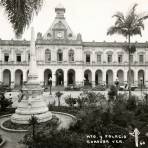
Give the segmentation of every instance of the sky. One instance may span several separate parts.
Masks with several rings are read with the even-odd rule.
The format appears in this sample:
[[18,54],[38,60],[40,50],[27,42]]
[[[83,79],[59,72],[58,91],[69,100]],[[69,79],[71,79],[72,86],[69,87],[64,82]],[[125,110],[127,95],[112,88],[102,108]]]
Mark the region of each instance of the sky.
[[[126,14],[133,4],[136,3],[138,4],[137,11],[137,13],[147,12],[148,14],[148,0],[44,0],[42,8],[37,16],[34,16],[34,17],[31,24],[30,25],[28,29],[27,27],[25,31],[23,34],[22,39],[30,40],[30,29],[32,25],[35,29],[35,33],[40,32],[43,34],[46,32],[52,23],[54,19],[55,15],[55,8],[59,3],[61,4],[65,7],[66,11],[65,16],[68,23],[72,30],[75,34],[80,33],[82,34],[82,37],[83,41],[94,41],[98,42],[107,41],[117,41],[124,42],[126,39],[120,35],[107,36],[106,34],[109,27],[113,25],[115,21],[115,19],[111,17],[118,11],[120,11]],[[7,15],[4,9],[5,8],[0,7],[0,38],[4,40],[16,39],[11,25],[8,20]],[[142,33],[142,37],[138,36],[134,36],[132,39],[133,42],[137,41],[140,42],[144,42],[148,41],[148,20],[145,20],[144,25],[145,23],[145,29]]]

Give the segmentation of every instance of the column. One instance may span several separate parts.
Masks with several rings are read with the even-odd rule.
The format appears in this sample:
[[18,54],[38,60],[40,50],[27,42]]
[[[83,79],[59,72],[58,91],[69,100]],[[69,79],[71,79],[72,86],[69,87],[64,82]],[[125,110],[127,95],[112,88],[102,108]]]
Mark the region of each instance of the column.
[[102,70],[102,78],[103,84],[106,84],[106,70]]
[[26,82],[27,82],[27,71],[23,71],[23,83]]
[[55,87],[56,85],[56,71],[54,70],[52,70],[52,86]]
[[134,70],[134,84],[138,86],[138,71],[136,70]]
[[148,49],[145,49],[146,52],[145,57],[146,64],[148,64]]
[[148,86],[148,68],[146,68],[145,73],[145,84],[147,88]]
[[92,87],[95,87],[95,71],[92,71]]
[[68,86],[67,85],[67,70],[64,70],[64,87]]
[[11,70],[11,88],[13,89],[15,85],[15,74],[14,70]]
[[114,84],[117,78],[117,70],[113,70],[113,84]]
[[128,70],[126,70],[128,69],[124,70],[124,83],[128,83],[127,82]]
[[83,69],[76,69],[75,73],[75,77],[76,85],[82,86],[83,84],[84,77],[84,73]]
[[0,86],[2,84],[3,80],[3,72],[1,68],[0,70]]

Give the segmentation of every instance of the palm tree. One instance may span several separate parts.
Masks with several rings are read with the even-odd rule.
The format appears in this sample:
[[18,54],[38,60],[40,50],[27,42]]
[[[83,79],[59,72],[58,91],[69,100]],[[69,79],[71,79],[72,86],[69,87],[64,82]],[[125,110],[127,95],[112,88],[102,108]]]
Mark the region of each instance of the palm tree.
[[112,16],[116,18],[115,24],[108,29],[107,34],[108,35],[112,35],[116,33],[124,36],[128,40],[128,44],[125,47],[128,53],[129,66],[128,64],[129,70],[129,99],[131,96],[131,62],[130,58],[131,53],[135,52],[136,48],[132,43],[131,45],[131,37],[135,35],[139,35],[142,36],[141,32],[142,28],[144,31],[144,25],[143,21],[148,18],[148,14],[137,14],[135,10],[136,10],[137,4],[134,4],[133,6],[127,14],[125,17],[122,12],[118,12],[114,15]]
[[9,21],[12,25],[14,31],[17,38],[22,36],[24,29],[29,26],[33,18],[34,14],[38,14],[38,13],[40,9],[43,4],[43,0],[0,0],[0,5],[4,7],[6,12],[8,15],[8,19]]

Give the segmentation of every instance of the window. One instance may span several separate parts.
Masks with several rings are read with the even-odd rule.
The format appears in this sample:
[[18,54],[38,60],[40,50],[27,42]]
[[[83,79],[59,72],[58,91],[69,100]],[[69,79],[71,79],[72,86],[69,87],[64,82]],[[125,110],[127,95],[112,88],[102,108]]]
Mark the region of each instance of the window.
[[143,55],[139,55],[139,62],[142,63],[144,62],[144,56]]
[[112,55],[108,55],[107,61],[109,62],[107,63],[111,63],[112,61]]
[[101,63],[101,54],[97,54],[97,63]]
[[130,62],[133,63],[133,55],[130,55]]
[[4,55],[4,62],[8,62],[9,60],[9,55],[10,54],[6,53]]
[[16,60],[17,62],[21,62],[21,54],[16,54]]
[[57,60],[60,62],[64,61],[63,60],[63,52],[60,50],[58,50],[57,56]]
[[71,50],[69,52],[69,62],[73,62],[74,60],[74,52],[75,51]]
[[122,63],[123,56],[122,55],[118,55],[118,63]]
[[90,54],[86,54],[86,63],[90,63]]
[[45,62],[50,62],[51,60],[51,51],[48,49],[46,49],[45,52]]

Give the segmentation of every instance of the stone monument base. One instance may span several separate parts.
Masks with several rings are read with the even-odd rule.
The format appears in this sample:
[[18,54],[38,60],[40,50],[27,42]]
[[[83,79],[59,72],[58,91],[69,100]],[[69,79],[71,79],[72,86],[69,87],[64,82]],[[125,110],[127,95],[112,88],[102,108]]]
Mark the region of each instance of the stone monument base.
[[14,123],[23,124],[28,124],[31,117],[33,114],[36,118],[37,116],[37,119],[39,123],[41,122],[45,122],[51,119],[52,117],[52,115],[50,111],[48,111],[48,108],[46,104],[43,100],[43,96],[41,94],[40,96],[33,98],[26,99],[26,100],[24,99],[19,103],[17,108],[15,112],[11,117],[11,121]]

